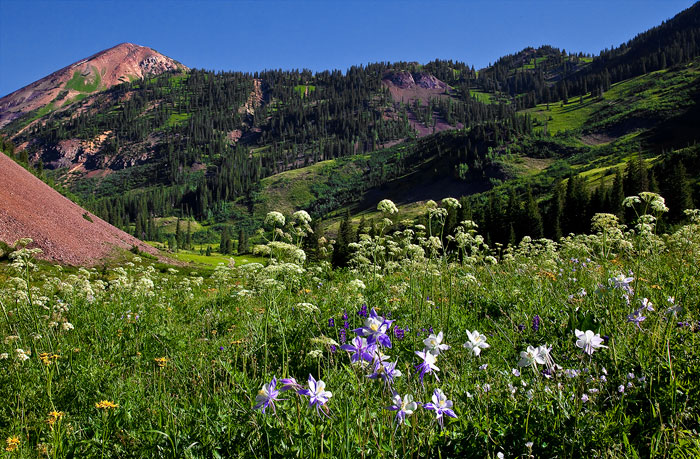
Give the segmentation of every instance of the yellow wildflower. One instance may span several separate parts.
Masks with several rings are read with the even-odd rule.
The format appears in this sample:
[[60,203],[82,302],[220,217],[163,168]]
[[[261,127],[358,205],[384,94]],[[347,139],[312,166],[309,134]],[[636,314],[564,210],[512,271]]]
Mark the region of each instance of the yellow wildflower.
[[106,410],[118,408],[120,406],[119,405],[107,400],[103,400],[95,404],[96,409],[102,409]]
[[42,353],[38,356],[44,365],[48,366],[54,361],[58,360],[61,357],[57,354]]
[[154,360],[160,368],[166,367],[168,360],[166,357],[161,357],[159,358],[155,358]]
[[64,416],[64,413],[60,411],[51,411],[48,415],[47,423],[52,426]]
[[15,451],[18,447],[19,447],[20,443],[19,437],[15,436],[13,437],[7,437],[6,442],[7,446],[5,450],[9,452]]

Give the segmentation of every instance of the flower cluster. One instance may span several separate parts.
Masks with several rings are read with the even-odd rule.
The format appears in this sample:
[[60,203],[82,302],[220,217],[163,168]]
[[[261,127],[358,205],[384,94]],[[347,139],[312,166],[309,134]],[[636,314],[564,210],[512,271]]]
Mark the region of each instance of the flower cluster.
[[106,411],[115,409],[119,407],[119,405],[107,400],[103,400],[95,404],[95,408],[98,409],[104,410]]
[[272,407],[275,413],[276,409],[275,403],[284,399],[279,398],[279,393],[293,390],[296,394],[309,397],[309,408],[315,407],[317,413],[328,416],[328,409],[327,404],[333,394],[329,391],[325,390],[326,386],[324,381],[315,379],[312,375],[309,375],[307,389],[303,389],[294,378],[289,378],[281,379],[282,387],[277,390],[277,380],[274,376],[269,383],[264,384],[256,396],[256,403],[253,409],[260,410],[264,414],[267,408]]

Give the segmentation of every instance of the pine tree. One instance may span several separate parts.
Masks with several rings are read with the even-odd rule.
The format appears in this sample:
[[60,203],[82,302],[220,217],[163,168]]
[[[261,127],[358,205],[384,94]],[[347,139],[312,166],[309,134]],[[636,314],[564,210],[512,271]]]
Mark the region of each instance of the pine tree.
[[230,239],[230,235],[228,226],[226,225],[223,229],[221,235],[220,241],[219,252],[222,254],[227,254],[227,250],[228,242]]
[[244,230],[240,229],[238,238],[237,253],[240,255],[248,252],[248,239],[246,234]]
[[532,194],[532,189],[528,186],[525,208],[525,220],[528,233],[532,238],[538,239],[543,237],[543,224],[538,205]]
[[189,250],[193,249],[192,248],[192,236],[191,219],[188,219],[187,229],[186,238],[186,248]]
[[692,190],[690,182],[687,176],[686,168],[681,161],[675,167],[671,166],[671,173],[669,174],[668,200],[669,214],[669,219],[673,222],[681,221],[684,217],[683,210],[693,208]]
[[176,245],[176,250],[179,251],[182,247],[183,249],[183,235],[181,227],[181,221],[179,217],[178,216],[176,227],[175,239]]
[[610,206],[608,210],[611,213],[617,216],[622,220],[624,216],[624,210],[622,206],[622,203],[625,197],[624,184],[621,169],[617,167],[610,195]]
[[349,243],[353,241],[352,229],[350,223],[350,216],[349,211],[346,211],[345,215],[340,224],[332,258],[332,264],[336,267],[346,267],[349,261],[350,255]]

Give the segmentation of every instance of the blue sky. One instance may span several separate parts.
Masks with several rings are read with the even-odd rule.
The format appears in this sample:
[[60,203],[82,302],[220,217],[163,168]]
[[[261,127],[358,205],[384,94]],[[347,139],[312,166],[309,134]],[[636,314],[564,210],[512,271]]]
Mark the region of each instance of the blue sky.
[[436,58],[460,60],[480,68],[502,56],[529,46],[548,44],[572,51],[598,54],[601,49],[619,44],[673,16],[695,2],[689,0],[629,1],[601,0],[413,1],[308,0],[304,1],[132,0],[0,0],[0,96],[5,95],[78,60],[122,42],[130,42],[150,47],[191,67],[218,70],[251,71],[274,68],[345,69],[354,64],[398,60],[426,62]]

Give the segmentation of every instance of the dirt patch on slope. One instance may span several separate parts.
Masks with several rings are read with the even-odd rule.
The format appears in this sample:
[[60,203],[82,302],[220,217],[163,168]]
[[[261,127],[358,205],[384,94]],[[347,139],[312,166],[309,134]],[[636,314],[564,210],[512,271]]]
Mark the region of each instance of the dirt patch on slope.
[[141,251],[158,256],[157,250],[90,213],[66,198],[42,182],[5,155],[0,153],[0,225],[0,240],[10,244],[21,238],[28,237],[33,239],[32,247],[40,247],[43,251],[39,258],[59,263],[80,266],[90,266],[99,264],[114,254],[115,249],[129,249],[136,245]]

